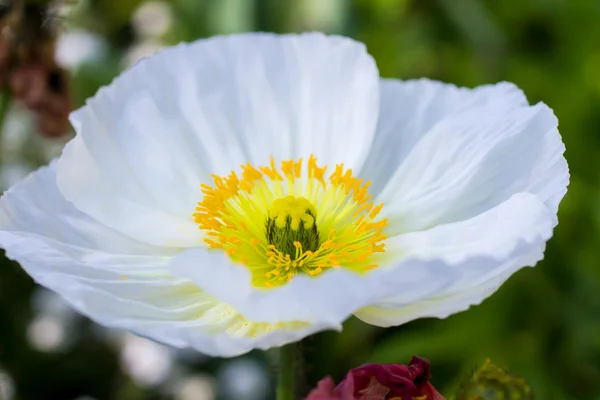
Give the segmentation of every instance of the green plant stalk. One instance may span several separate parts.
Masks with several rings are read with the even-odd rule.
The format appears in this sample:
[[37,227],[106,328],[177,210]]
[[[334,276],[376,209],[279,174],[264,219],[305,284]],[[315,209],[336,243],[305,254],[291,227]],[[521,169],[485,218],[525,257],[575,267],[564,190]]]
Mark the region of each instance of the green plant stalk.
[[279,361],[279,373],[277,387],[277,400],[295,400],[295,395],[296,391],[295,384],[296,373],[298,361],[298,344],[293,343],[280,348]]

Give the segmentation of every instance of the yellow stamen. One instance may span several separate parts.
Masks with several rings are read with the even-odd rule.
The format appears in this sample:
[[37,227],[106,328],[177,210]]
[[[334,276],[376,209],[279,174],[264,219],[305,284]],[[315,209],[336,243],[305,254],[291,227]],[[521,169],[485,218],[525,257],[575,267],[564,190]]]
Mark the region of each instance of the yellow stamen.
[[298,274],[317,275],[331,268],[347,268],[360,273],[367,273],[378,266],[385,246],[387,219],[377,219],[384,204],[375,205],[368,191],[371,182],[354,177],[351,170],[340,164],[326,177],[327,166],[318,166],[316,157],[310,155],[303,172],[303,159],[282,161],[278,169],[273,157],[267,166],[241,165],[241,175],[233,172],[224,177],[212,175],[213,185],[201,184],[203,197],[196,207],[193,217],[199,228],[206,233],[204,240],[209,248],[224,251],[233,261],[246,265],[252,273],[254,285],[266,288],[274,287],[285,283]]

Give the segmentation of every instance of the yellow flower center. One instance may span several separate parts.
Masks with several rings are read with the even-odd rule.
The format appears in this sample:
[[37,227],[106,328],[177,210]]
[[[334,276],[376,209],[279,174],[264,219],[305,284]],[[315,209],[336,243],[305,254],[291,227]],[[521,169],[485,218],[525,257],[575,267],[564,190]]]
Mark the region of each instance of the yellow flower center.
[[269,214],[266,226],[266,232],[268,243],[283,254],[289,254],[292,260],[296,260],[297,256],[303,253],[297,250],[316,251],[319,247],[319,233],[315,222],[316,214],[316,209],[306,198],[300,197],[288,196],[284,198],[275,200]]
[[354,177],[351,170],[339,164],[326,180],[325,172],[327,167],[318,167],[316,158],[311,156],[306,163],[307,171],[303,174],[303,159],[283,161],[278,169],[272,157],[269,166],[254,167],[250,164],[242,165],[240,178],[233,170],[227,177],[213,175],[214,185],[201,185],[204,198],[199,203],[193,216],[200,229],[206,231],[205,241],[211,248],[224,250],[233,261],[247,266],[251,272],[253,286],[269,288],[286,283],[299,273],[315,276],[330,268],[346,268],[361,273],[377,268],[379,260],[378,254],[385,252],[385,236],[382,232],[387,223],[387,219],[376,219],[384,204],[375,205],[367,191],[370,184]]

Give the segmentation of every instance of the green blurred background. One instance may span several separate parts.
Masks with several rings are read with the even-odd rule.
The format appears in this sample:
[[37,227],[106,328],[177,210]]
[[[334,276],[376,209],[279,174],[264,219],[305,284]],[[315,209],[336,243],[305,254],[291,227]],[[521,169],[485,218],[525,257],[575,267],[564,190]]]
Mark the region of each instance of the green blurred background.
[[[315,30],[348,35],[366,43],[383,76],[410,79],[424,76],[470,87],[508,79],[522,88],[532,103],[543,101],[555,110],[566,147],[571,174],[570,190],[560,207],[560,223],[540,265],[517,273],[492,297],[479,306],[444,320],[419,320],[395,329],[377,329],[354,319],[347,322],[343,334],[323,333],[302,343],[307,353],[306,384],[310,386],[327,373],[339,380],[349,368],[367,362],[407,363],[413,353],[431,359],[434,385],[444,394],[452,394],[460,378],[489,358],[528,379],[538,400],[571,399],[600,400],[600,121],[600,0],[180,0],[147,2],[136,0],[89,0],[78,3],[64,20],[65,27],[58,41],[57,59],[72,71],[77,106],[134,61],[164,46],[217,34],[248,31],[293,32]],[[2,258],[0,266],[0,399],[117,400],[173,399],[182,400],[240,399],[257,400],[273,398],[269,362],[272,355],[256,352],[235,360],[210,359],[196,353],[176,351],[124,333],[103,329],[72,312],[59,298],[36,286],[17,265]],[[28,113],[15,107],[11,112],[3,133],[0,176],[4,188],[58,153],[65,141],[48,141],[36,135]]]

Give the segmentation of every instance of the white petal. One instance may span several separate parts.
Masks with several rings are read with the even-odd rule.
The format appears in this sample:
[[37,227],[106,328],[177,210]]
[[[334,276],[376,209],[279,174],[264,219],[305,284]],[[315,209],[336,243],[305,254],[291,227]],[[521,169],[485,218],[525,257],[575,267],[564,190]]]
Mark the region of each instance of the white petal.
[[463,310],[474,304],[478,304],[491,294],[513,273],[524,266],[532,266],[542,259],[546,241],[551,237],[554,224],[553,215],[535,195],[521,192],[495,208],[468,220],[438,226],[429,230],[404,234],[391,239],[387,242],[388,246],[406,257],[427,260],[443,260],[449,268],[455,271],[457,277],[454,282],[436,293],[412,303],[406,302],[402,295],[383,298],[371,306],[358,311],[355,315],[369,323],[384,326],[396,325],[421,317],[444,317]]
[[[78,309],[85,312],[88,308],[85,302],[86,294],[95,291],[105,291],[115,296],[123,294],[136,301],[142,301],[122,311],[140,318],[171,318],[170,308],[182,306],[176,300],[179,295],[189,292],[189,286],[198,289],[188,281],[170,277],[166,266],[170,258],[169,251],[136,243],[102,225],[82,214],[62,198],[54,185],[54,170],[50,167],[38,170],[21,183],[12,188],[0,201],[0,244],[6,251],[7,257],[17,261],[39,283],[57,292]],[[102,312],[104,304],[92,304],[94,317],[112,325],[118,317],[107,313],[104,319]]]
[[543,258],[543,246],[535,249],[529,254],[524,254],[511,260],[498,268],[503,272],[478,285],[474,285],[467,289],[463,288],[459,291],[448,291],[410,303],[403,303],[388,301],[369,306],[357,311],[355,316],[367,323],[382,327],[398,326],[411,321],[422,318],[438,318],[442,319],[462,311],[466,310],[470,307],[481,303],[499,289],[502,284],[513,274],[524,266],[533,266]]
[[128,330],[155,340],[178,347],[192,347],[212,356],[233,356],[245,353],[255,348],[265,349],[291,343],[320,330],[335,328],[324,324],[293,323],[272,325],[247,321],[240,323],[241,315],[228,305],[203,292],[191,281],[170,276],[167,267],[173,250],[138,243],[104,226],[76,209],[61,196],[56,186],[54,164],[37,171],[9,190],[0,200],[0,244],[9,258],[15,260],[40,284],[58,293],[79,312],[104,325]]
[[272,323],[294,321],[305,321],[317,324],[324,324],[332,328],[340,328],[342,322],[358,309],[399,291],[407,302],[416,300],[439,292],[456,280],[455,272],[439,261],[410,260],[393,268],[379,268],[363,276],[341,268],[328,271],[315,277],[304,275],[298,275],[290,282],[278,287],[266,290],[252,286],[250,273],[245,266],[233,264],[223,252],[200,249],[189,249],[173,258],[172,267],[173,274],[193,280],[200,288],[230,305],[248,318]]
[[[137,334],[175,347],[192,348],[212,356],[237,356],[256,348],[265,349],[281,346],[301,339],[318,331],[338,328],[323,324],[293,323],[273,325],[248,321],[240,323],[241,315],[228,305],[201,291],[190,280],[174,278],[165,274],[164,261],[156,257],[134,259],[116,255],[109,256],[104,262],[93,258],[84,263],[71,257],[68,251],[74,249],[54,247],[38,238],[11,236],[0,230],[0,244],[9,249],[8,256],[18,261],[27,272],[40,284],[58,293],[79,312],[105,326],[128,330]],[[135,262],[146,262],[145,266]]]
[[293,323],[273,325],[248,321],[240,322],[242,315],[231,307],[202,291],[191,281],[166,275],[165,260],[155,256],[131,256],[100,254],[87,250],[86,260],[82,262],[77,248],[66,245],[61,246],[38,237],[29,237],[0,231],[0,245],[6,248],[9,258],[16,260],[38,283],[58,293],[79,312],[105,326],[128,330],[139,335],[173,346],[185,348],[189,347],[213,356],[237,356],[256,348],[265,349],[281,346],[301,339],[318,331],[338,328],[324,324]]
[[[77,136],[67,144],[57,164],[57,183],[62,194],[80,210],[125,235],[136,240],[153,245],[171,247],[182,247],[203,245],[203,234],[193,220],[192,211],[182,215],[174,215],[151,203],[143,188],[138,185],[134,176],[128,175],[132,180],[114,178],[99,169],[81,136]],[[196,190],[198,199],[202,198],[200,191]],[[123,173],[123,178],[127,177],[128,173]]]
[[155,247],[136,242],[104,226],[76,209],[61,196],[56,186],[55,163],[47,167],[43,167],[9,190],[0,200],[0,244],[9,258],[18,261],[35,280],[75,302],[82,288],[103,289],[116,291],[123,290],[132,298],[144,295],[144,291],[153,292],[155,298],[162,298],[183,284],[191,285],[189,281],[170,277],[166,267],[173,253],[170,249]]
[[58,245],[72,246],[84,253],[84,249],[92,249],[106,253],[127,254],[155,254],[160,255],[171,254],[172,250],[167,248],[152,246],[133,240],[122,234],[101,224],[78,210],[62,196],[56,185],[56,163],[52,162],[50,166],[40,168],[4,193],[0,201],[0,230],[10,232],[10,235],[39,237],[43,240],[52,241]]
[[361,175],[374,183],[369,187],[372,194],[379,193],[419,140],[433,127],[442,120],[458,113],[462,113],[474,108],[491,107],[503,111],[528,105],[525,94],[513,84],[504,82],[493,85],[485,85],[470,89],[427,79],[401,81],[394,79],[381,79],[380,84],[380,111],[376,134],[371,151],[361,170]]
[[180,321],[163,321],[154,319],[138,320],[123,314],[123,310],[131,309],[131,302],[108,295],[102,292],[86,291],[87,301],[90,305],[101,303],[110,315],[124,315],[117,327],[130,330],[135,333],[172,346],[182,348],[192,348],[210,356],[227,357],[237,356],[255,349],[265,350],[295,342],[319,331],[336,329],[323,324],[294,323],[282,324],[272,324],[258,323],[243,319],[242,315],[226,304],[221,302],[210,296],[203,294],[196,296],[196,301],[200,306],[185,319]]
[[373,59],[367,54],[363,45],[346,38],[316,34],[297,35],[248,34],[218,37],[168,49],[135,65],[89,101],[87,105],[71,115],[80,143],[67,146],[59,163],[59,186],[65,197],[83,211],[107,225],[137,239],[156,245],[192,247],[201,243],[200,233],[194,229],[191,217],[197,201],[201,199],[199,184],[212,184],[211,173],[224,174],[246,162],[266,164],[272,154],[277,159],[316,155],[324,163],[344,162],[348,167],[359,168],[367,154],[374,133],[378,107],[378,73]]
[[[377,200],[387,203],[382,215],[390,218],[391,234],[427,229],[435,225],[470,218],[499,204],[515,193],[526,192],[536,194],[555,214],[559,202],[566,192],[568,181],[568,169],[563,156],[564,148],[557,130],[557,121],[551,110],[542,104],[530,107],[522,106],[522,99],[512,105],[507,99],[512,97],[498,95],[498,100],[480,104],[474,99],[486,92],[481,89],[468,92],[473,98],[472,108],[458,110],[442,117],[432,125],[425,124],[420,134],[405,138],[404,126],[400,124],[395,132],[399,139],[394,139],[391,128],[381,129],[374,143],[386,140],[390,143],[387,148],[382,145],[377,155],[383,162],[379,169],[392,170],[395,165],[399,165]],[[384,127],[384,121],[391,121],[389,126],[395,126],[393,114],[382,109],[379,126]],[[403,153],[400,161],[390,161],[397,151],[399,143],[410,151]],[[503,85],[495,88],[511,89],[515,87]],[[419,96],[411,100],[416,102]]]

